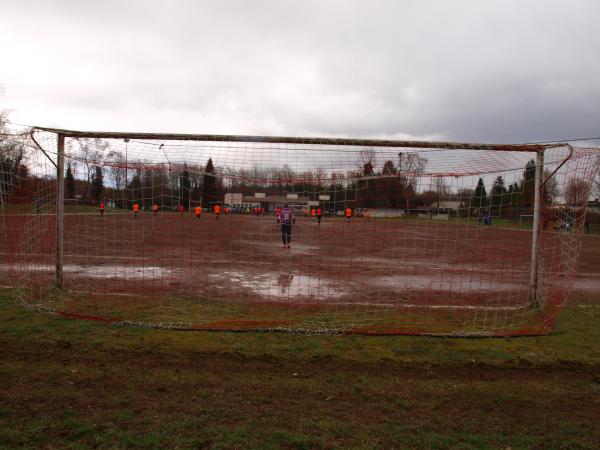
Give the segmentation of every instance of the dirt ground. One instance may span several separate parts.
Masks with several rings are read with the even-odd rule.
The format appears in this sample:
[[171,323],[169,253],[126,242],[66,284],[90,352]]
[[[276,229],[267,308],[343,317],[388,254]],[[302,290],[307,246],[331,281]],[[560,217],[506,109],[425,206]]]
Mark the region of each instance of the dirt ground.
[[[462,333],[499,334],[514,332],[534,333],[548,331],[554,325],[556,315],[566,300],[575,269],[578,239],[571,233],[546,232],[542,234],[543,252],[541,302],[546,305],[546,317],[529,308],[529,279],[531,231],[434,220],[370,219],[355,217],[348,223],[342,218],[326,217],[319,226],[314,219],[299,217],[293,229],[291,249],[284,248],[274,216],[222,215],[218,220],[208,213],[198,220],[189,214],[143,213],[135,220],[131,214],[72,214],[66,215],[64,284],[75,296],[67,300],[48,300],[47,308],[117,321],[189,328],[274,328],[328,331],[433,333],[454,330]],[[8,220],[9,244],[22,255],[13,262],[14,267],[25,271],[32,286],[40,286],[43,292],[32,300],[39,306],[40,297],[52,299],[42,288],[52,285],[54,275],[53,238],[38,231],[53,229],[53,216],[44,216],[26,225],[20,216]],[[598,262],[592,251],[597,241],[586,235],[575,290],[594,292],[600,289],[600,280],[595,272]],[[37,229],[38,240],[25,238]]]
[[[600,298],[595,287],[600,277],[600,238],[584,236],[578,274],[566,308],[560,316],[558,332],[548,336],[507,339],[451,339],[391,336],[313,336],[277,333],[186,332],[111,326],[90,321],[70,320],[46,314],[34,314],[16,304],[13,290],[0,290],[0,448],[140,448],[147,449],[182,448],[276,448],[299,449],[319,448],[528,449],[600,448]],[[223,270],[252,272],[258,261],[280,264],[284,257],[310,273],[316,253],[321,268],[345,255],[322,252],[310,246],[333,249],[332,239],[354,225],[331,221],[324,237],[301,221],[289,253],[277,247],[277,227],[268,219],[251,229],[260,231],[256,236],[273,240],[263,244],[237,243],[247,265]],[[86,231],[87,241],[69,241],[68,264],[75,266],[67,275],[68,282],[81,286],[86,266],[99,275],[102,258],[88,259],[99,243],[107,239],[94,235],[99,229],[83,222],[78,232]],[[166,254],[169,268],[175,270],[186,247],[167,248],[152,244],[161,236],[148,225],[136,256],[158,261]],[[378,276],[388,276],[393,265],[403,263],[386,246],[368,257],[385,259],[364,268]],[[123,267],[131,265],[129,251],[114,245],[101,254],[126,257]],[[97,289],[104,283],[118,283],[117,277],[101,277],[90,285]],[[422,251],[403,240],[402,245],[413,256]],[[129,228],[112,231],[121,243]],[[223,242],[209,242],[204,248],[223,249]],[[438,263],[453,253],[445,249],[435,258]],[[242,252],[242,245],[250,246],[257,253]]]

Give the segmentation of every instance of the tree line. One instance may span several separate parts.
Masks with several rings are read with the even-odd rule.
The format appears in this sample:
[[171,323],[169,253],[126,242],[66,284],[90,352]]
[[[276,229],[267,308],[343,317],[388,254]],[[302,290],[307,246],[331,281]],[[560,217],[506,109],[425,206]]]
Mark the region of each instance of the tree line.
[[[175,164],[155,164],[141,160],[130,161],[123,153],[111,149],[108,142],[98,139],[79,139],[76,157],[68,158],[65,179],[65,198],[70,199],[80,198],[83,203],[97,203],[105,198],[111,199],[118,208],[130,208],[134,202],[147,209],[156,203],[163,207],[172,208],[182,205],[186,208],[200,204],[206,208],[222,200],[226,191],[251,195],[259,191],[271,196],[292,192],[299,193],[313,200],[318,200],[320,195],[328,195],[330,204],[343,203],[355,208],[397,208],[409,210],[425,207],[439,206],[442,201],[459,200],[465,210],[484,210],[496,215],[508,210],[521,211],[530,210],[533,206],[535,178],[535,161],[528,161],[519,179],[508,184],[501,174],[494,178],[489,194],[481,177],[475,187],[452,190],[448,184],[448,177],[422,176],[429,161],[416,153],[399,153],[397,159],[377,163],[375,152],[369,149],[359,151],[354,169],[325,172],[321,167],[302,171],[293,170],[290,166],[241,168],[215,167],[211,157],[203,166],[186,162]],[[12,139],[4,131],[5,116],[0,117],[0,194],[4,198],[16,189],[21,197],[33,196],[36,176],[30,175],[25,158],[25,144],[22,138]],[[576,178],[567,181],[562,193],[555,178],[549,178],[543,189],[544,204],[548,204],[561,195],[567,204],[580,205],[587,200],[588,183]],[[425,185],[423,179],[429,179],[429,184]]]

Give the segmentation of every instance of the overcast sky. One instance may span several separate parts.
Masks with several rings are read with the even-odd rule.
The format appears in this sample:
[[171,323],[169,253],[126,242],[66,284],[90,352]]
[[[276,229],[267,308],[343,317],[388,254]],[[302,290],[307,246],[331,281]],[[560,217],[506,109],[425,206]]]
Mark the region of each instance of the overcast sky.
[[269,1],[25,1],[0,0],[0,82],[5,92],[0,97],[0,109],[10,109],[12,122],[76,129],[171,132],[367,137],[408,137],[472,141],[522,142],[600,136],[600,2],[596,0],[532,1],[374,1],[279,0]]

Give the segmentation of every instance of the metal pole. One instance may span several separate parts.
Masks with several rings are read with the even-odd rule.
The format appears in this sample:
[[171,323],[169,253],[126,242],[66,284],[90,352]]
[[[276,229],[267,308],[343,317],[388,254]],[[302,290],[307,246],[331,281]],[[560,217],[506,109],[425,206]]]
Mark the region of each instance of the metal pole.
[[542,189],[543,174],[544,156],[543,150],[539,150],[536,155],[535,172],[535,182],[533,224],[531,258],[530,287],[530,303],[535,306],[539,306],[539,300],[537,297],[539,281],[539,268],[540,246],[539,238],[540,232],[541,210],[542,197],[541,193]]
[[57,147],[57,195],[56,218],[56,286],[59,290],[63,288],[63,265],[64,243],[64,192],[65,188],[64,184],[64,148],[65,136],[62,134],[58,134]]
[[548,144],[503,144],[417,141],[384,140],[370,139],[329,138],[307,137],[269,136],[227,135],[199,134],[179,134],[124,132],[106,132],[80,131],[41,127],[35,127],[36,129],[65,135],[66,137],[79,138],[131,139],[136,140],[174,140],[222,142],[273,143],[313,145],[332,145],[368,147],[380,147],[440,149],[512,151],[532,152],[547,148],[564,146],[564,143]]

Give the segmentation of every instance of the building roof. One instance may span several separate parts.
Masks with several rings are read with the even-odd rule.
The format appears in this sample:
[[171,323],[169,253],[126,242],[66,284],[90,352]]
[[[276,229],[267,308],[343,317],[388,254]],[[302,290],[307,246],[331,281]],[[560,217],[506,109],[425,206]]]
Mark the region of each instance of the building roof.
[[439,205],[437,201],[433,204],[436,205],[436,203],[438,208],[451,209],[458,209],[462,207],[464,207],[463,202],[455,201],[441,201],[440,200]]

